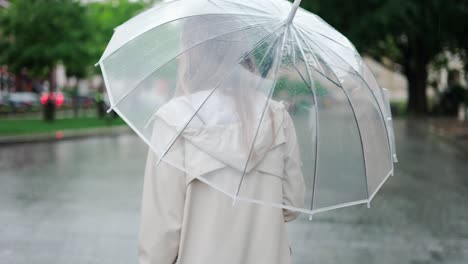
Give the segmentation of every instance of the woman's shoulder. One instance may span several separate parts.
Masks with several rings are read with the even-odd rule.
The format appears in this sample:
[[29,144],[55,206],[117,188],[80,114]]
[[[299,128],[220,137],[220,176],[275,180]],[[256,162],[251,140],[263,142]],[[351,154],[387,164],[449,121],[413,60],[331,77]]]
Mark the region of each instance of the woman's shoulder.
[[[170,100],[160,107],[154,116],[159,118],[163,120],[170,125],[175,126],[181,125],[188,121],[188,119],[194,115],[196,107],[201,100],[202,95],[195,94],[190,96],[183,96],[175,97]],[[288,107],[287,102],[270,99],[268,102],[268,107],[273,115],[274,121],[277,124],[282,124],[289,114],[288,111]]]
[[161,106],[156,112],[153,116],[161,119],[167,123],[172,126],[177,126],[185,120],[189,115],[193,114],[193,110],[187,104],[187,99],[182,96],[178,97],[175,97],[170,100]]

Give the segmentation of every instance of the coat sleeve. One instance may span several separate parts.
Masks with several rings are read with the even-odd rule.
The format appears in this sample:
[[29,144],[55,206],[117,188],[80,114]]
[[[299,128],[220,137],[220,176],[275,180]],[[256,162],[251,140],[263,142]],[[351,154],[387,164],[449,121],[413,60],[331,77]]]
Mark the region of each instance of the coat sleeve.
[[[148,153],[144,177],[140,228],[138,244],[138,252],[139,264],[172,264],[176,261],[179,248],[180,236],[183,215],[186,185],[185,182],[185,174],[180,170],[163,161],[156,165],[159,157],[150,149]],[[168,126],[161,127],[162,121],[153,127],[155,127],[152,139],[152,144],[156,144],[156,141],[164,141],[164,137],[168,136],[167,132]],[[172,162],[181,162],[173,159],[183,159],[183,155],[180,143],[176,143],[168,154]]]
[[[285,131],[286,143],[285,172],[285,176],[283,182],[283,204],[290,206],[301,208],[304,206],[305,192],[305,185],[301,167],[302,164],[294,125],[289,113],[285,111],[284,127]],[[292,221],[299,216],[299,212],[286,209],[283,209],[284,218],[286,222]]]

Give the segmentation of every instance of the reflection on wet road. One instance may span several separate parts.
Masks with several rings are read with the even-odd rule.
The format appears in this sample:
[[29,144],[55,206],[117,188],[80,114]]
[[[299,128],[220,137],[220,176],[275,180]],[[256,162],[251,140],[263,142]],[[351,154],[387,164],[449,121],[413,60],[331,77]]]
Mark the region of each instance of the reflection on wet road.
[[[139,139],[133,136],[112,137],[62,142],[55,144],[38,144],[1,147],[0,155],[0,263],[31,264],[93,263],[100,264],[136,263],[136,247],[143,166],[145,161],[146,149]],[[396,121],[397,145],[400,163],[396,166],[395,177],[391,177],[374,200],[370,210],[361,205],[316,215],[311,223],[305,216],[289,225],[295,264],[321,263],[374,264],[468,263],[468,152],[445,143],[405,121]]]

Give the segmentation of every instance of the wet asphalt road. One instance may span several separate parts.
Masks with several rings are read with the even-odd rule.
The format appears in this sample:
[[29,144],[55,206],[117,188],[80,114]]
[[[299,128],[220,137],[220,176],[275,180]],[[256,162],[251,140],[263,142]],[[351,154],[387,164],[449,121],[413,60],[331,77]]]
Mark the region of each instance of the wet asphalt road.
[[[0,264],[103,264],[136,263],[136,246],[143,167],[146,150],[138,138],[129,135],[111,138],[100,138],[63,142],[55,144],[38,144],[1,147],[0,152]],[[443,141],[411,122],[398,120],[395,125],[400,163],[396,166],[395,177],[391,177],[374,200],[370,210],[361,205],[316,215],[311,223],[304,216],[290,225],[291,237],[295,264],[321,263],[372,264],[430,264],[435,263],[468,264],[468,150]]]

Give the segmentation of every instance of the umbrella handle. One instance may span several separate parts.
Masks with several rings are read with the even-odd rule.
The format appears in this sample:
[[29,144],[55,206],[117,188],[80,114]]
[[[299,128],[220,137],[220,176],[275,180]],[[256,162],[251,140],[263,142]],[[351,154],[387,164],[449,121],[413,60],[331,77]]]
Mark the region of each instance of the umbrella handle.
[[290,12],[286,20],[286,23],[292,23],[293,20],[297,11],[302,0],[295,0],[292,7]]

